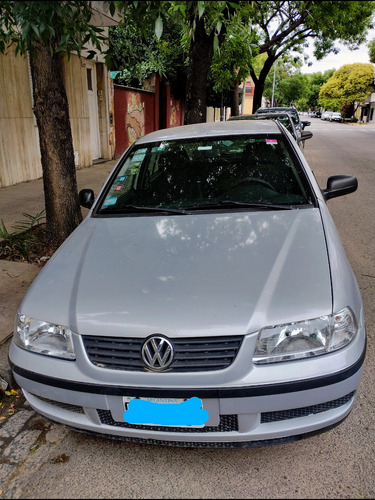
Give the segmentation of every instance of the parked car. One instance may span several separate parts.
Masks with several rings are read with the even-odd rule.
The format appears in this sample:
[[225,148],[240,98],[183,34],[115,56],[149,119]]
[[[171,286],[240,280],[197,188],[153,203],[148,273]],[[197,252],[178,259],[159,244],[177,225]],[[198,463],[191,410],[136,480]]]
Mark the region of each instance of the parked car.
[[330,121],[334,121],[341,122],[343,121],[341,113],[337,112],[333,112],[330,117]]
[[206,448],[226,448],[268,445],[298,440],[327,430],[343,421],[353,408],[362,375],[365,356],[366,334],[361,294],[326,203],[328,199],[356,191],[357,178],[345,175],[329,176],[325,190],[320,188],[298,145],[275,120],[229,121],[191,125],[159,130],[139,139],[123,154],[96,199],[91,188],[80,191],[80,202],[90,213],[42,269],[19,306],[9,358],[13,374],[32,408],[46,417],[77,430],[139,443]]
[[290,113],[258,113],[260,114],[245,115],[233,116],[228,119],[231,120],[240,120],[269,119],[276,120],[284,126],[285,126],[292,136],[298,143],[302,150],[303,149],[305,140],[311,138],[313,135],[311,131],[297,130],[293,119]]
[[321,120],[326,121],[330,121],[331,116],[333,112],[329,111],[324,111],[326,112],[323,112],[321,116]]
[[311,126],[311,121],[305,120],[301,120],[297,108],[293,106],[287,107],[262,107],[257,109],[255,113],[256,114],[282,113],[286,112],[290,114],[294,121],[297,131],[302,131],[307,126]]

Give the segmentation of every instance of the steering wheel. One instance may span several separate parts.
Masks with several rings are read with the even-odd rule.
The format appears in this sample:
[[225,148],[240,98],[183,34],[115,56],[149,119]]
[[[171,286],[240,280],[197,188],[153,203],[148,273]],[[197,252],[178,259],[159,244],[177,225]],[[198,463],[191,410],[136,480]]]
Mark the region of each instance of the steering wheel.
[[240,181],[231,189],[235,189],[241,186],[245,186],[245,185],[253,183],[262,185],[272,190],[272,191],[277,192],[277,191],[273,185],[268,181],[264,179],[256,177],[250,177],[252,178],[247,178]]

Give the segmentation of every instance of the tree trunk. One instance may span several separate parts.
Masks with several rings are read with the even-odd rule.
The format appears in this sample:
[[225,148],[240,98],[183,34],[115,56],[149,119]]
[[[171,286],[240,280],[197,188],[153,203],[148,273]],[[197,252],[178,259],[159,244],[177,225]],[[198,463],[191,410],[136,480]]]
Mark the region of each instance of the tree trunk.
[[238,116],[239,114],[239,83],[237,80],[234,84],[234,88],[232,91],[231,113],[231,116]]
[[256,84],[255,83],[253,102],[253,108],[252,113],[255,113],[257,109],[261,107],[263,93],[264,91],[264,86],[265,82],[260,83],[259,79]]
[[187,76],[185,106],[185,124],[190,124],[206,122],[206,96],[207,78],[213,55],[213,33],[207,36],[204,25],[203,15],[200,20],[196,19],[196,26],[194,38],[191,42],[189,54],[189,66]]
[[51,54],[49,49],[43,46],[39,46],[36,56],[30,53],[30,62],[33,86],[34,110],[39,131],[40,146],[46,214],[46,226],[51,238],[51,243],[59,245],[63,242],[82,220],[82,215],[78,198],[75,163],[69,113],[68,102],[64,86],[62,60],[58,54]]
[[261,107],[262,103],[262,98],[264,90],[265,84],[266,79],[274,63],[278,59],[269,53],[267,58],[261,71],[258,78],[256,76],[254,70],[251,71],[251,75],[255,86],[254,93],[253,104],[253,108],[252,112],[255,113],[257,109]]

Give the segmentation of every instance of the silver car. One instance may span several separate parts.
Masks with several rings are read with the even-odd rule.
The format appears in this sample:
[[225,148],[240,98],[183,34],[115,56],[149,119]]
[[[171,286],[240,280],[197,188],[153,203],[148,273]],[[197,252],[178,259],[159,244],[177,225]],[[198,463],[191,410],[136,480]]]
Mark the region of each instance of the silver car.
[[88,216],[46,264],[26,294],[17,315],[9,359],[16,380],[30,404],[39,414],[77,430],[140,443],[194,447],[234,448],[275,444],[298,440],[329,429],[343,421],[351,411],[359,387],[365,359],[366,333],[361,294],[325,201],[357,190],[356,177],[330,176],[326,188],[321,190],[299,147],[283,127],[273,120],[242,120],[184,126],[157,131],[138,140],[124,153],[97,197],[90,188],[80,192],[81,205],[91,208]]

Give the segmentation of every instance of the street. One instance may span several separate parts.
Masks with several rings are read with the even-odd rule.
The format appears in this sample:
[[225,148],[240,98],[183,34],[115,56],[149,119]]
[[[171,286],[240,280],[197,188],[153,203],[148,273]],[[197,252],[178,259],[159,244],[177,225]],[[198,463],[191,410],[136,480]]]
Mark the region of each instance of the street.
[[[375,498],[375,418],[374,414],[375,394],[373,375],[375,368],[375,247],[373,239],[375,214],[375,167],[374,160],[375,126],[341,124],[303,116],[311,121],[311,126],[306,129],[313,132],[313,138],[306,141],[304,153],[321,187],[325,188],[327,178],[332,175],[347,174],[358,177],[359,188],[355,193],[328,201],[328,205],[359,284],[364,302],[368,339],[365,369],[359,393],[354,408],[346,420],[333,430],[299,442],[276,446],[234,450],[190,449],[130,444],[71,431],[57,424],[49,424],[26,405],[19,412],[19,421],[5,431],[5,423],[0,428],[0,442],[12,436],[15,446],[10,442],[0,464],[3,472],[0,498],[288,498]],[[19,459],[17,453],[26,449],[26,453]],[[36,445],[28,445],[33,435]],[[8,478],[4,479],[4,471],[8,471]]]

